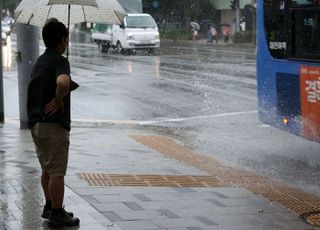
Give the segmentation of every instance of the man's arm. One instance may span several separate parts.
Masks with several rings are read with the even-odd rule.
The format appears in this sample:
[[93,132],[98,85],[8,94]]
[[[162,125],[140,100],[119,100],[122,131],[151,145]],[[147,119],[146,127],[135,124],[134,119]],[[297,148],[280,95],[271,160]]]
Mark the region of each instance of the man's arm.
[[56,93],[55,97],[45,106],[44,112],[50,116],[60,110],[63,110],[63,99],[70,91],[70,78],[69,76],[65,74],[62,74],[57,77],[56,85],[57,83]]

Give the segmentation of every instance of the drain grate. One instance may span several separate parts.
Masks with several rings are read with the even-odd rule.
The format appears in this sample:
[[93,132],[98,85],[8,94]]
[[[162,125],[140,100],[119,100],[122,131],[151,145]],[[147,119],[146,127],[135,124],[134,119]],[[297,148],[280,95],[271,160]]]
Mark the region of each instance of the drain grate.
[[154,186],[163,187],[226,187],[226,185],[220,180],[213,176],[188,176],[166,175],[141,175],[119,174],[114,174],[92,173],[77,173],[77,176],[82,179],[87,181],[89,185],[94,186],[143,186],[156,187]]

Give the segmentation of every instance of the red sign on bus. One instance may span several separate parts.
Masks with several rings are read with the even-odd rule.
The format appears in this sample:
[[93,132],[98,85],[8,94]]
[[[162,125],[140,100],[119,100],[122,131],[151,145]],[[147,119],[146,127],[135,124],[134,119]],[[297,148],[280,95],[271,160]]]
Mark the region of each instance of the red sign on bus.
[[315,141],[320,141],[320,67],[301,66],[300,71],[300,83],[301,105],[301,111],[303,132],[303,136],[308,139]]

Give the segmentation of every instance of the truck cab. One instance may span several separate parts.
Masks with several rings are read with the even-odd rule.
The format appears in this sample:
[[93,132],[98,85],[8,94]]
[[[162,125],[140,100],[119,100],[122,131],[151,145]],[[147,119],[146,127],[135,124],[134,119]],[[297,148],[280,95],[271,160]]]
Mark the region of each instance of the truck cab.
[[122,25],[112,25],[112,44],[119,52],[122,51],[137,49],[145,49],[152,50],[160,48],[160,41],[158,28],[153,18],[148,14],[128,14],[124,19]]
[[110,47],[116,49],[118,53],[131,52],[140,49],[144,49],[151,53],[160,48],[160,41],[158,28],[154,20],[151,15],[145,13],[141,14],[129,14],[125,16],[121,25],[104,25],[103,31],[97,32],[92,33],[91,38],[98,44],[99,48],[102,52],[107,52]]

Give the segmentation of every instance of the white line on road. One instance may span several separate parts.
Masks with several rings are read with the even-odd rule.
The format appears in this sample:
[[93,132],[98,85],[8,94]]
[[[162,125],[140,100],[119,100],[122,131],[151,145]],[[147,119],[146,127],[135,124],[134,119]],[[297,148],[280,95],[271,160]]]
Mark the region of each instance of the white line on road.
[[219,117],[235,116],[240,115],[250,114],[257,113],[256,109],[255,111],[246,111],[238,112],[226,113],[209,115],[197,116],[190,117],[174,118],[163,118],[155,120],[148,120],[144,121],[134,120],[114,120],[94,119],[71,119],[76,123],[85,123],[106,124],[112,124],[133,125],[146,125],[164,123],[180,122],[193,120],[204,119]]
[[[76,125],[83,124],[90,124],[101,125],[105,124],[126,125],[148,125],[164,123],[168,123],[181,122],[194,120],[207,119],[218,117],[238,116],[239,115],[253,114],[259,112],[255,110],[253,111],[245,111],[239,112],[225,113],[209,115],[195,116],[191,117],[173,118],[163,118],[155,120],[147,120],[143,121],[139,120],[117,120],[95,119],[88,119],[74,118],[72,119],[72,123]],[[9,123],[15,123],[19,121],[19,117],[6,117],[6,122]]]

